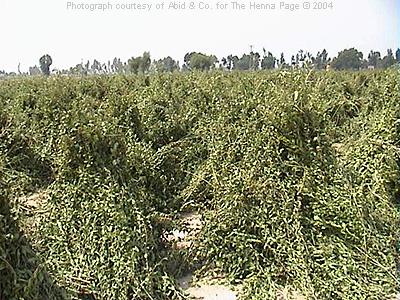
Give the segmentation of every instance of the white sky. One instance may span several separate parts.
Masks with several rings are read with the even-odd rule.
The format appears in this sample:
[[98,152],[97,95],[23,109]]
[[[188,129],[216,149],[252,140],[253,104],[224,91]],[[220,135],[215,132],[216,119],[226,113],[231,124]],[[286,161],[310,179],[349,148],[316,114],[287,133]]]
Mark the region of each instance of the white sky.
[[[161,58],[169,55],[182,62],[184,54],[191,51],[198,51],[215,55],[219,58],[231,54],[240,55],[249,51],[249,45],[254,45],[254,50],[261,52],[264,47],[278,57],[282,51],[286,54],[287,59],[301,49],[307,50],[313,53],[326,48],[332,57],[340,50],[353,46],[367,54],[372,48],[385,53],[387,48],[397,49],[400,45],[400,0],[332,0],[334,8],[320,11],[312,10],[301,10],[293,12],[280,10],[258,12],[247,9],[243,11],[224,10],[220,11],[213,10],[175,11],[166,10],[145,12],[141,11],[75,11],[67,10],[67,0],[0,0],[0,70],[15,71],[21,62],[21,71],[27,71],[29,66],[37,64],[40,56],[48,52],[53,58],[53,68],[67,68],[83,61],[97,59],[104,62],[118,56],[124,61],[133,56],[141,55],[145,51],[150,51],[152,58]],[[168,5],[170,0],[107,0],[113,4],[122,3],[155,3],[163,2]],[[197,2],[204,1],[215,7],[216,2],[225,2],[231,8],[231,0],[192,0]],[[236,0],[247,4],[251,1],[262,3],[276,3],[279,8],[280,1],[262,0]],[[77,3],[106,3],[106,0],[71,0]],[[303,4],[303,0],[293,0],[290,2]]]

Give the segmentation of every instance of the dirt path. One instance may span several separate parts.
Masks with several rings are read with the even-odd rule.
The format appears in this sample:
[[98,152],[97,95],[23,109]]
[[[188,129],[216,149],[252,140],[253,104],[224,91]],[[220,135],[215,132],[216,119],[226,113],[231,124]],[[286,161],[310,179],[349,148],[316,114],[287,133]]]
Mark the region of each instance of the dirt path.
[[[22,196],[17,199],[16,203],[23,212],[23,216],[21,223],[23,229],[28,238],[33,237],[38,226],[41,220],[45,216],[47,212],[44,208],[49,195],[48,191],[44,190],[40,190],[31,194]],[[34,239],[31,239],[31,242],[34,243]]]
[[[207,284],[201,281],[195,282],[192,272],[178,279],[178,284],[184,291],[188,293],[191,298],[201,300],[237,300],[237,293],[228,286],[226,286],[219,284]],[[167,239],[169,242],[173,242],[177,250],[186,249],[196,243],[196,237],[202,228],[203,225],[201,215],[196,213],[183,213],[180,218],[180,222],[185,228],[181,230],[174,230],[167,234]]]
[[196,284],[193,283],[193,274],[190,273],[185,276],[179,279],[178,282],[179,286],[191,296],[195,299],[210,300],[214,300],[218,299],[223,300],[237,300],[237,293],[231,289],[227,286],[222,285],[218,284],[206,284],[202,282],[199,282]]
[[36,211],[40,209],[42,207],[46,200],[48,196],[48,192],[46,191],[38,191],[34,193],[29,195],[25,195],[21,197],[18,198],[17,203],[24,209],[28,211]]

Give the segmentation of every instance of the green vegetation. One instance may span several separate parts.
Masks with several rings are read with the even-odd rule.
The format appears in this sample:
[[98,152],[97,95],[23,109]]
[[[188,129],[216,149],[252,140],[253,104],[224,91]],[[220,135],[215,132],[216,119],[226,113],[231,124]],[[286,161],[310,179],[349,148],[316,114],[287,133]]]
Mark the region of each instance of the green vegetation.
[[43,56],[39,59],[40,67],[40,69],[43,75],[48,76],[50,75],[50,67],[52,63],[52,57],[51,59],[50,55],[47,54]]
[[[234,73],[221,72],[160,74],[151,76],[117,76],[16,78],[0,81],[0,299],[186,299],[175,280],[186,270],[196,270],[200,276],[216,272],[223,274],[232,284],[242,284],[242,299],[276,299],[277,292],[286,288],[296,291],[309,299],[386,299],[398,290],[397,268],[399,231],[399,147],[400,78],[397,70],[366,72],[323,72],[299,70],[295,71]],[[176,225],[180,212],[195,211],[202,213],[204,225],[194,244],[189,249],[178,249],[163,236]],[[34,216],[35,226],[24,206],[23,196],[41,192],[47,196]],[[131,68],[145,68],[143,64],[131,61]],[[321,64],[326,63],[326,55],[321,53]],[[263,66],[273,63],[266,59]]]
[[338,57],[333,60],[332,65],[333,68],[339,70],[358,70],[360,69],[362,65],[363,53],[358,51],[354,48],[350,48],[352,49],[348,49],[341,51],[338,55]]
[[264,47],[262,55],[258,52],[253,50],[253,46],[250,46],[251,49],[249,53],[245,53],[240,56],[232,54],[219,58],[212,54],[206,54],[199,52],[189,52],[185,54],[182,65],[171,57],[169,56],[156,60],[152,60],[149,52],[145,52],[140,56],[130,58],[125,62],[116,57],[111,61],[105,62],[101,62],[95,59],[92,61],[82,62],[68,69],[61,70],[57,69],[50,70],[53,61],[50,55],[43,55],[39,60],[39,66],[29,67],[29,71],[25,73],[21,72],[19,63],[18,68],[18,73],[13,72],[9,73],[0,70],[0,77],[51,75],[49,74],[64,75],[78,75],[82,76],[91,75],[141,74],[170,73],[178,72],[222,70],[227,72],[232,71],[242,71],[303,69],[326,70],[332,69],[337,70],[353,70],[398,68],[400,61],[400,48],[395,51],[391,49],[387,49],[387,53],[384,57],[379,51],[371,51],[365,58],[363,53],[354,48],[346,49],[338,53],[336,57],[330,57],[326,49],[317,52],[315,55],[305,50],[300,50],[294,55],[292,55],[290,63],[286,63],[285,58],[285,54],[281,53],[279,58],[274,56],[273,52],[267,51]]

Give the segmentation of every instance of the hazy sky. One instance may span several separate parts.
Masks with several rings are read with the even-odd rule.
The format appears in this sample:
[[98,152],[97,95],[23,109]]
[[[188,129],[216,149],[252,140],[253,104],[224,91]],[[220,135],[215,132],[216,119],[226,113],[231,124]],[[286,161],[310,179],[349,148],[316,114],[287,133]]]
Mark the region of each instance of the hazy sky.
[[[190,51],[198,51],[215,54],[220,58],[232,53],[238,55],[249,51],[250,45],[254,45],[254,49],[261,52],[264,47],[278,56],[282,51],[289,57],[301,48],[315,53],[325,47],[331,55],[336,55],[339,50],[353,46],[366,53],[373,48],[386,54],[386,48],[400,48],[400,0],[332,0],[333,8],[319,10],[303,9],[303,1],[294,0],[286,3],[299,3],[300,9],[296,11],[280,10],[280,1],[258,0],[236,0],[248,6],[250,2],[276,4],[275,10],[254,11],[248,8],[241,10],[233,10],[232,0],[194,0],[197,6],[201,1],[207,3],[214,9],[206,10],[168,10],[169,0],[83,0],[69,1],[75,4],[84,3],[111,3],[114,9],[105,11],[75,10],[67,9],[67,0],[0,0],[0,70],[15,71],[21,62],[21,71],[27,71],[29,66],[37,64],[40,56],[46,53],[52,55],[55,68],[65,68],[87,60],[97,59],[103,62],[118,57],[126,61],[129,57],[140,55],[145,51],[150,51],[152,58],[159,58],[169,55],[182,62],[184,54]],[[152,4],[151,11],[125,10],[116,10],[116,4]],[[216,2],[227,4],[227,9],[216,10]],[[155,5],[164,2],[164,9],[155,10]],[[188,7],[190,0],[185,0]]]

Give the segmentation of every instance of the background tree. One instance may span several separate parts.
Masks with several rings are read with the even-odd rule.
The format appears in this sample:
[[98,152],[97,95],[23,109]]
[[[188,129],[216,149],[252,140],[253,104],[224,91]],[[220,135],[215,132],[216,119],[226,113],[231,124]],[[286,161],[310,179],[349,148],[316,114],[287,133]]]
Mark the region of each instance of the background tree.
[[156,72],[169,72],[178,71],[179,69],[179,63],[172,58],[172,57],[169,56],[162,59],[157,60],[159,61],[154,61],[154,68]]
[[243,54],[241,58],[238,58],[236,55],[233,59],[233,69],[236,70],[249,70],[251,65],[250,55],[246,54]]
[[116,58],[115,56],[111,65],[111,72],[114,73],[120,74],[125,73],[127,66],[126,64],[122,62],[120,58]]
[[250,52],[250,54],[243,54],[241,58],[233,57],[233,69],[238,70],[256,70],[259,68],[260,62],[260,57],[259,53],[255,52]]
[[284,55],[284,54],[282,51],[279,62],[279,67],[282,68],[286,68],[287,66]]
[[296,58],[295,60],[296,66],[301,67],[303,66],[305,59],[305,54],[303,50],[299,50],[297,54],[296,53]]
[[141,63],[141,57],[133,57],[128,60],[128,71],[132,73],[137,74],[139,72],[139,68]]
[[229,71],[233,69],[234,56],[232,55],[228,55],[225,59],[225,57],[221,59],[221,65],[224,69],[229,70]]
[[261,61],[261,69],[266,70],[274,69],[276,64],[276,59],[271,52],[269,52],[267,53],[265,49],[263,49],[264,55],[263,54],[263,58]]
[[89,69],[87,64],[79,63],[81,64],[77,64],[75,67],[71,67],[69,71],[70,74],[81,75],[83,76],[88,75]]
[[151,65],[151,61],[150,52],[144,52],[142,56],[141,65],[140,63],[139,71],[142,73],[144,73],[148,71]]
[[396,62],[396,60],[393,54],[392,48],[387,50],[387,55],[382,59],[381,63],[381,67],[384,68],[388,68],[395,64]]
[[198,70],[207,71],[213,68],[215,68],[215,66],[218,61],[217,57],[214,55],[207,55],[202,53],[192,52],[191,53],[187,53],[184,58],[185,65],[187,69],[194,70]]
[[29,75],[32,76],[38,75],[42,74],[42,73],[39,67],[37,66],[32,66],[34,67],[29,67]]
[[318,52],[316,56],[313,60],[314,67],[318,70],[325,70],[330,61],[330,60],[328,57],[328,53],[325,48],[322,52]]
[[368,65],[376,68],[380,65],[381,61],[381,56],[380,52],[371,50],[368,56]]
[[250,70],[258,70],[260,65],[260,57],[261,57],[259,53],[251,51],[250,54]]
[[[94,59],[93,63],[88,60],[68,69],[57,72],[63,74],[77,74],[81,75],[96,74],[103,74],[146,73],[150,71],[163,72],[199,70],[206,71],[213,69],[217,67],[228,71],[235,70],[250,70],[282,68],[295,67],[311,66],[318,70],[326,69],[328,65],[335,69],[340,70],[351,69],[356,70],[370,66],[377,68],[388,68],[393,65],[400,62],[400,47],[395,53],[389,48],[386,56],[382,57],[380,52],[371,50],[366,59],[363,59],[363,53],[353,48],[346,49],[338,53],[337,57],[332,60],[328,57],[328,53],[325,49],[317,53],[315,57],[309,52],[301,50],[291,57],[291,60],[286,63],[284,53],[281,53],[279,60],[272,53],[263,49],[263,55],[261,58],[259,53],[251,51],[250,53],[244,54],[240,57],[232,55],[222,58],[218,66],[218,58],[214,55],[208,55],[198,52],[189,52],[184,57],[184,64],[180,67],[179,62],[169,56],[152,62],[150,56],[150,52],[144,52],[142,56],[134,57],[130,58],[127,62],[123,62],[120,58],[116,58],[104,64]],[[31,67],[28,74],[35,75],[39,72],[47,76],[50,75],[50,67],[52,64],[52,58],[47,53],[39,59],[39,67]],[[23,75],[23,74],[18,67],[18,74]],[[51,72],[56,72],[54,68]]]
[[199,53],[192,55],[190,62],[190,68],[193,69],[201,70],[206,71],[204,70],[209,70],[214,67],[215,63],[219,60],[215,57],[217,56],[211,55],[209,56]]
[[144,52],[142,56],[134,57],[128,60],[128,71],[135,74],[148,72],[149,69],[151,65],[151,61],[150,54],[149,52]]
[[292,55],[291,60],[291,66],[294,67],[296,66],[296,59],[294,55]]
[[398,48],[395,55],[396,57],[396,62],[399,63],[400,63],[400,48]]
[[90,68],[90,61],[88,60],[85,65],[82,65],[84,70],[87,76],[88,72],[89,74]]
[[311,67],[312,64],[315,59],[310,52],[302,50],[299,50],[296,56],[292,56],[292,66],[303,68],[303,67],[307,66]]
[[91,73],[94,74],[101,74],[103,70],[102,71],[102,66],[100,62],[95,59],[93,62],[93,63],[90,68],[91,69]]
[[190,53],[186,53],[184,57],[184,66],[185,64],[188,68],[190,64],[190,60],[193,55],[197,53],[195,52],[188,52]]
[[220,64],[220,68],[223,69],[230,70],[228,63],[228,62],[227,58],[223,57],[221,60]]
[[346,49],[340,52],[339,53],[337,57],[333,59],[332,64],[332,68],[336,69],[337,70],[347,70],[345,69],[357,70],[361,68],[362,64],[363,56],[362,52],[360,52],[354,48],[350,48],[352,49]]
[[311,52],[306,51],[304,54],[303,64],[303,68],[304,66],[309,67],[311,67],[309,68],[313,67],[313,62],[315,61],[315,57],[313,56]]
[[43,55],[39,60],[40,68],[43,75],[49,76],[50,74],[50,67],[52,63],[52,59],[50,55],[46,54],[47,55]]

